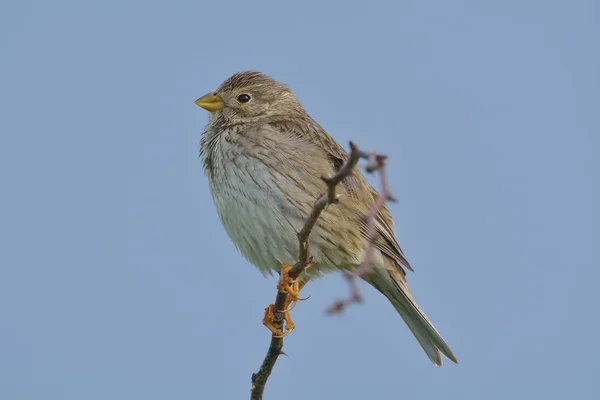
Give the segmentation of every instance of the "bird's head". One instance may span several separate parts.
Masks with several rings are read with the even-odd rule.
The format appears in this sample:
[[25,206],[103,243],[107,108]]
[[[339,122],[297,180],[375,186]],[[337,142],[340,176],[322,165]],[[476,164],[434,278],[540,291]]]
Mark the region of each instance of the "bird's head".
[[228,123],[251,122],[267,117],[288,115],[295,112],[304,110],[291,90],[273,79],[259,72],[249,71],[235,74],[223,82],[216,91],[209,93],[195,101],[195,104],[211,113],[211,119],[221,119]]

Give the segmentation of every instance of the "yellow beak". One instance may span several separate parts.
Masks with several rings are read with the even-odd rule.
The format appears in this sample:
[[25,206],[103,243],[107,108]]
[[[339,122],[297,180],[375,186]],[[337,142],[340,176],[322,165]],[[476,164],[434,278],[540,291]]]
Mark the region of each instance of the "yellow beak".
[[218,96],[213,93],[209,93],[195,101],[195,104],[204,109],[210,112],[215,112],[224,109],[224,103],[222,98]]

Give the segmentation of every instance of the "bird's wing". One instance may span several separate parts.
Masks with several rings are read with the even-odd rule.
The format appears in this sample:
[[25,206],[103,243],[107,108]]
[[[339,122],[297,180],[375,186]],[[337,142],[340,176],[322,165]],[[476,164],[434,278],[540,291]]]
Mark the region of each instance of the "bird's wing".
[[[270,124],[274,129],[289,133],[293,133],[303,138],[308,138],[321,148],[325,149],[326,155],[332,164],[333,170],[337,170],[348,160],[348,154],[316,121],[310,119],[289,119],[271,122]],[[376,217],[377,236],[375,240],[375,246],[383,254],[396,262],[400,270],[405,274],[401,265],[413,271],[398,243],[395,232],[393,218],[388,208],[384,205]],[[377,191],[370,185],[360,170],[357,167],[355,172],[345,179],[342,183],[355,198],[364,201],[368,204],[372,204],[379,195]],[[361,231],[366,240],[367,237],[367,222],[361,221]],[[368,187],[370,192],[360,191],[361,187]]]

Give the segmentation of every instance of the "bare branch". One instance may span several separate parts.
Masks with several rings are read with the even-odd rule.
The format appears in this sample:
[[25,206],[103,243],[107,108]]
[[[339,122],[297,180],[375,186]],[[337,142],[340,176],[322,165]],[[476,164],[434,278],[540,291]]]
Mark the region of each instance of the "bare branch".
[[377,226],[376,224],[377,216],[387,201],[395,202],[396,200],[392,194],[387,182],[386,169],[385,170],[387,156],[375,154],[374,152],[368,155],[368,163],[364,169],[369,173],[379,172],[382,192],[370,209],[365,218],[367,223],[367,247],[365,256],[359,267],[354,272],[345,272],[344,276],[349,282],[351,291],[349,296],[343,300],[337,301],[327,310],[328,314],[342,314],[352,303],[359,303],[363,300],[355,280],[359,277],[365,277],[369,273],[372,266],[375,250],[375,241],[377,234]]
[[[315,201],[313,208],[304,226],[298,234],[299,246],[299,257],[296,263],[289,272],[289,277],[296,280],[311,262],[309,237],[319,217],[327,205],[337,203],[336,188],[345,178],[351,175],[358,162],[362,158],[367,159],[371,165],[373,157],[374,162],[383,162],[385,157],[367,153],[359,149],[354,143],[350,141],[350,157],[333,177],[320,177],[327,185],[327,193]],[[251,400],[261,400],[265,386],[273,368],[283,348],[283,337],[273,336],[265,358],[258,372],[252,375]],[[283,311],[286,306],[288,294],[278,290],[275,302],[275,318],[272,324],[277,328],[283,330]]]

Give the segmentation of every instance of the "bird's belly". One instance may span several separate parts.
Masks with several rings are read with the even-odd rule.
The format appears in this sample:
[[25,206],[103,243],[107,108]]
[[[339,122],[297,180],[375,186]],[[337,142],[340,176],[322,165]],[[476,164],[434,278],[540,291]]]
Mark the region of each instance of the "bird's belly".
[[[297,233],[302,227],[308,213],[292,205],[289,195],[280,190],[294,192],[289,186],[289,180],[279,179],[278,174],[268,170],[262,163],[248,163],[241,165],[237,162],[224,166],[222,177],[210,185],[219,216],[229,236],[241,253],[265,275],[279,269],[282,264],[294,264],[298,257],[298,244]],[[294,203],[303,199],[294,198]]]

